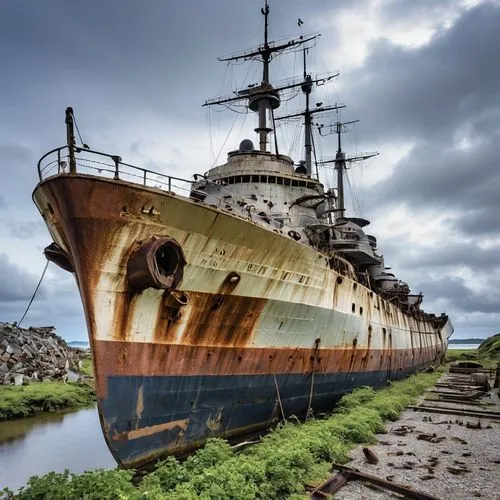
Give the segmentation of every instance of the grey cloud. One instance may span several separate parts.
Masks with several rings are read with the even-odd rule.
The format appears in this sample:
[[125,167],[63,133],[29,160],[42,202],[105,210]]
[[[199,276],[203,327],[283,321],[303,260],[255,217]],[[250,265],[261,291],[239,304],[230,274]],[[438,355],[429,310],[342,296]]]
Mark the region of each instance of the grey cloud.
[[40,219],[35,221],[23,221],[25,222],[13,221],[7,222],[7,226],[10,230],[10,234],[13,238],[24,239],[22,240],[32,239],[38,233],[46,233],[44,224]]
[[453,211],[457,216],[453,225],[465,235],[487,235],[498,232],[497,214],[500,210],[498,191],[500,184],[498,145],[500,137],[500,65],[493,64],[495,47],[500,46],[500,6],[484,4],[464,13],[452,28],[439,32],[429,44],[419,49],[407,49],[382,42],[374,46],[364,68],[349,75],[354,84],[348,91],[348,96],[353,95],[355,114],[369,122],[362,127],[369,141],[387,140],[414,143],[412,150],[396,166],[392,175],[367,191],[368,209],[370,213],[380,215],[393,206],[403,203],[420,212]]
[[[168,116],[175,111],[179,121],[202,117],[199,106],[219,84],[226,65],[217,62],[216,57],[260,41],[262,18],[258,4],[248,2],[223,0],[215,5],[209,2],[169,2],[151,0],[146,8],[137,2],[112,0],[105,2],[90,1],[83,4],[67,3],[53,0],[39,4],[35,3],[28,9],[21,3],[2,4],[0,12],[0,59],[11,62],[4,74],[6,95],[17,99],[24,90],[24,96],[32,105],[35,119],[40,120],[35,111],[41,109],[40,92],[53,102],[72,99],[76,108],[101,104],[100,116],[111,110],[116,114],[127,113],[137,105]],[[307,22],[306,13],[297,0],[284,5],[271,5],[272,33],[297,32],[295,6]],[[39,94],[26,95],[26,90],[35,73]],[[312,15],[326,2],[319,2],[308,8]],[[240,40],[243,46],[235,46],[229,41]],[[18,64],[28,59],[31,64]],[[26,82],[20,88],[19,81]]]
[[[52,265],[49,269],[41,286],[23,322],[24,327],[31,325],[57,325],[59,333],[67,338],[86,339],[86,328],[84,322],[83,309],[73,276]],[[10,322],[19,321],[33,293],[39,277],[25,271],[9,261],[5,254],[0,254],[0,320]]]
[[463,314],[457,313],[454,318],[454,324],[457,332],[452,338],[482,337],[484,338],[499,332],[500,318],[500,314],[496,313],[490,314]]
[[475,237],[483,235],[500,235],[500,214],[498,210],[489,210],[485,208],[480,209],[465,213],[460,218],[456,223],[456,227],[465,234]]
[[390,241],[383,245],[383,250],[391,257],[387,262],[400,269],[432,269],[434,272],[437,268],[442,272],[448,270],[453,270],[459,268],[467,268],[473,271],[490,271],[496,268],[500,268],[500,262],[498,247],[482,248],[477,244],[465,241],[453,242],[447,241],[439,242],[434,246],[430,247],[425,245],[425,242],[421,245],[402,250],[400,242]]
[[448,30],[442,30],[435,35],[429,44],[417,49],[409,49],[392,45],[386,41],[380,41],[372,45],[371,53],[364,67],[349,74],[346,91],[347,101],[355,115],[365,120],[363,128],[372,140],[379,140],[388,136],[393,140],[411,140],[434,137],[436,141],[446,138],[459,125],[468,121],[482,110],[498,108],[500,93],[500,67],[492,62],[496,60],[496,48],[500,43],[500,7],[490,4],[484,4],[468,11]]
[[468,287],[465,280],[459,277],[441,277],[437,280],[419,282],[420,287],[425,290],[425,295],[428,300],[444,299],[455,311],[459,311],[467,313],[475,312],[488,313],[500,313],[500,295],[498,288],[493,291],[489,290],[481,293],[475,292]]
[[403,21],[407,24],[410,19],[417,21],[424,19],[441,19],[443,14],[447,14],[452,10],[457,9],[457,4],[456,0],[421,0],[417,2],[410,0],[385,0],[381,5],[381,20],[385,23],[395,23]]
[[25,300],[28,301],[32,294],[37,282],[37,277],[34,275],[23,270],[9,260],[7,255],[3,253],[0,256],[0,274],[1,278],[0,283],[0,303],[21,301]]
[[4,198],[4,197],[0,195],[0,209],[4,209],[7,208],[7,203]]

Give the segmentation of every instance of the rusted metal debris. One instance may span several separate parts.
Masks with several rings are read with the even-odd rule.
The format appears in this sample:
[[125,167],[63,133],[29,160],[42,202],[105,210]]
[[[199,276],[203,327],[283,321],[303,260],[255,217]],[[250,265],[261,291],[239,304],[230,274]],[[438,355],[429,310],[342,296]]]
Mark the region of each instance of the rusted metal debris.
[[449,370],[450,373],[461,373],[468,374],[476,372],[479,370],[484,369],[483,365],[479,363],[472,361],[458,361],[451,364]]
[[342,488],[346,483],[347,485],[348,477],[341,472],[333,475],[323,483],[312,491],[310,496],[313,500],[328,498],[328,496],[336,492]]
[[416,490],[404,485],[370,474],[366,473],[350,467],[334,463],[331,468],[340,471],[335,473],[326,481],[311,492],[310,497],[313,499],[321,499],[328,498],[328,495],[337,491],[345,485],[350,480],[361,480],[376,485],[403,495],[407,498],[418,500],[440,500],[438,497]]
[[480,411],[480,410],[452,408],[438,407],[429,406],[423,405],[418,406],[408,406],[409,409],[413,409],[415,411],[420,411],[434,413],[438,413],[454,415],[468,416],[482,418],[487,418],[495,420],[500,420],[500,412]]

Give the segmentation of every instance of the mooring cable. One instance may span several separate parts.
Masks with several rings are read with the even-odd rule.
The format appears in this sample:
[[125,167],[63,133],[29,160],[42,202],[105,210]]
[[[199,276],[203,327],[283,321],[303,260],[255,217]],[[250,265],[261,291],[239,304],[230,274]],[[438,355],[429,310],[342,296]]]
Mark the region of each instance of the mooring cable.
[[279,388],[276,377],[276,373],[273,373],[275,386],[276,388],[277,394],[277,398],[279,403],[280,409],[281,410],[282,420],[286,420],[285,414],[283,408],[281,399],[280,394]]
[[20,326],[21,323],[25,317],[29,310],[37,293],[40,286],[42,282],[44,277],[50,261],[48,260],[47,260],[44,268],[42,274],[29,303],[21,318],[17,323],[17,326]]

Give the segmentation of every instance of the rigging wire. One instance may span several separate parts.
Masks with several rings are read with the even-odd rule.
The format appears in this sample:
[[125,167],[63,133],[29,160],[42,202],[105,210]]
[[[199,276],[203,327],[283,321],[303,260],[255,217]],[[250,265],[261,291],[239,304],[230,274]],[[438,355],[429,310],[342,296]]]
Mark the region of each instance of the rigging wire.
[[215,154],[213,142],[212,129],[211,115],[211,111],[210,107],[207,107],[207,116],[209,132],[209,141],[210,151],[211,157],[210,156],[211,163],[215,158]]
[[77,124],[76,119],[74,112],[72,114],[73,120],[80,142],[85,149],[85,146],[88,150],[88,147],[84,142],[81,135]]
[[216,164],[217,163],[221,153],[225,146],[230,136],[238,118],[237,114],[232,124],[220,149],[219,152],[216,157],[215,160],[214,164]]
[[17,322],[17,326],[20,326],[25,317],[29,310],[34,300],[40,286],[42,282],[48,267],[50,261],[48,260],[47,260],[44,268],[39,281],[32,296],[24,313],[19,321]]

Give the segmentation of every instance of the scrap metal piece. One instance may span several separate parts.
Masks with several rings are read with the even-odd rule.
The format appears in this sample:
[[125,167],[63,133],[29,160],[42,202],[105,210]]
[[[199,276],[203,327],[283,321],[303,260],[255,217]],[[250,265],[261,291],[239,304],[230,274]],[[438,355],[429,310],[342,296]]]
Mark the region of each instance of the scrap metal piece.
[[411,498],[417,500],[440,500],[439,497],[434,496],[388,480],[382,478],[371,474],[366,473],[350,467],[334,463],[333,462],[332,468],[338,470],[347,475],[348,479],[359,479],[373,483],[395,492],[405,495],[406,498]]

